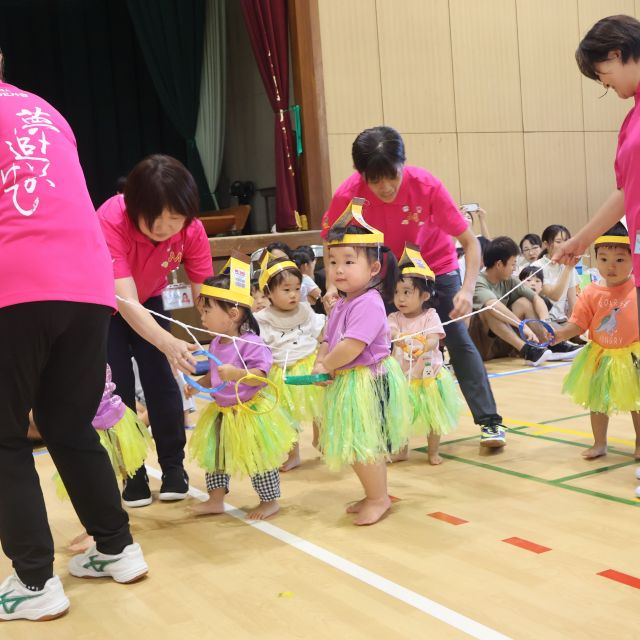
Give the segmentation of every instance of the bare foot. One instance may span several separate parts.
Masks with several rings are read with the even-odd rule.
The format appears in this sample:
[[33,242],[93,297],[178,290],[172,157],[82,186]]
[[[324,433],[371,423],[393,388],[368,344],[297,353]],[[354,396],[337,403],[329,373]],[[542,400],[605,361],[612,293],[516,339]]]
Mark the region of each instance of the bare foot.
[[297,443],[290,451],[287,459],[284,463],[279,470],[282,472],[286,472],[291,470],[301,465],[301,460],[299,450],[299,446]]
[[594,446],[582,452],[581,455],[586,459],[594,459],[603,456],[607,454],[607,445],[601,446]]
[[221,514],[224,513],[224,499],[210,497],[207,501],[201,501],[189,506],[188,510],[191,514],[196,516]]
[[67,548],[68,551],[74,553],[82,553],[88,550],[94,543],[94,539],[85,532],[75,537],[69,544]]
[[640,446],[636,446],[634,453],[634,459],[636,460],[640,460]]
[[313,430],[312,445],[315,449],[320,450],[319,447],[319,427],[316,421],[314,419],[313,426]]
[[257,507],[247,514],[246,518],[253,520],[263,520],[268,518],[276,513],[280,510],[280,506],[276,499],[268,502],[261,502]]
[[440,455],[436,452],[428,455],[428,460],[431,465],[437,465],[442,464],[443,460]]
[[389,497],[387,496],[377,500],[365,499],[359,511],[354,519],[354,525],[361,526],[372,525],[379,521],[390,508],[392,503]]
[[359,513],[360,510],[366,499],[367,498],[364,498],[360,500],[353,503],[350,503],[346,510],[347,513]]
[[391,462],[397,462],[404,461],[408,460],[409,456],[408,451],[408,445],[404,446],[397,454],[393,454],[390,456]]

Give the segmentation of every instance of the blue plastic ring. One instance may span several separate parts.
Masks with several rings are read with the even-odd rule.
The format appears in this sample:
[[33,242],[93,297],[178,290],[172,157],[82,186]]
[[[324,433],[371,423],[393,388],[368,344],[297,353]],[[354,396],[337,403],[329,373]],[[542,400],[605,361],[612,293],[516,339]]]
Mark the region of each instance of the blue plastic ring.
[[[536,319],[525,319],[520,322],[518,329],[520,337],[523,339],[526,344],[543,348],[553,344],[555,337],[555,332],[552,326],[547,321]],[[532,323],[537,323],[541,325],[550,336],[549,340],[542,342],[536,342],[526,339],[524,332],[525,326]]]
[[[184,374],[185,381],[191,386],[204,393],[210,394],[221,390],[227,383],[226,381],[223,382],[215,388],[207,388],[201,385],[189,376]],[[193,351],[193,355],[204,355],[210,360],[214,362],[217,366],[221,366],[223,364],[220,359],[209,351],[201,350]]]

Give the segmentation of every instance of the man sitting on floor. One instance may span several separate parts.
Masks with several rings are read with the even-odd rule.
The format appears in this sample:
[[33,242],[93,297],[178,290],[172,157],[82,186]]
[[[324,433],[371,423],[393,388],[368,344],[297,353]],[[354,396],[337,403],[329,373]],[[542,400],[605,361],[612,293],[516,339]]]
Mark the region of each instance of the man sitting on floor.
[[[538,366],[551,357],[551,351],[542,347],[525,343],[518,334],[518,328],[522,319],[547,319],[548,311],[543,299],[513,276],[516,259],[519,254],[519,248],[511,238],[501,236],[492,240],[485,249],[484,256],[485,271],[478,275],[473,300],[474,310],[491,307],[472,318],[470,332],[484,360],[509,354],[512,350],[509,346],[516,350],[529,365]],[[527,340],[538,341],[536,334],[528,325],[523,329]],[[503,298],[510,291],[509,295]]]

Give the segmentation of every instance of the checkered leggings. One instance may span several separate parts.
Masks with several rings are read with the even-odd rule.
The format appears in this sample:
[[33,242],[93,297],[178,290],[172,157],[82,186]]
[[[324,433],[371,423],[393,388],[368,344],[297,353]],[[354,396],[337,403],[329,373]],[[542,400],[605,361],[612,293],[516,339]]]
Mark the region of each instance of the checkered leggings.
[[[261,502],[269,502],[277,499],[281,496],[280,487],[280,479],[279,470],[275,469],[264,473],[251,476],[252,485],[254,489],[259,497]],[[206,485],[209,492],[217,488],[225,488],[225,493],[229,493],[230,476],[223,473],[205,473]]]

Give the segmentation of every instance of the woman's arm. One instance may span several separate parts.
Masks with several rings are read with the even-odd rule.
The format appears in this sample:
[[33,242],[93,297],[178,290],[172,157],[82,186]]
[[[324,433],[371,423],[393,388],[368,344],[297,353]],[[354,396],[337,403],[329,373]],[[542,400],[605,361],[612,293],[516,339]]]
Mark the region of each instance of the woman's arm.
[[488,240],[492,239],[490,234],[486,220],[486,214],[487,216],[485,209],[479,208],[476,213],[479,221],[480,229],[480,235],[484,236]]
[[567,289],[574,267],[565,264],[558,279],[555,283],[544,283],[542,289],[542,294],[549,298],[551,300],[555,302],[561,299]]

